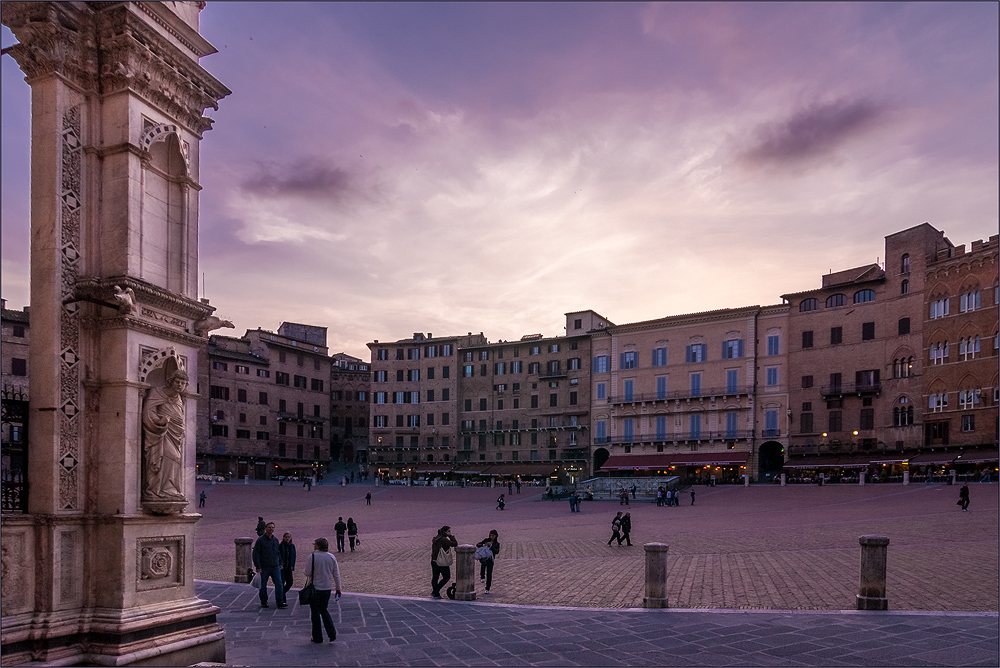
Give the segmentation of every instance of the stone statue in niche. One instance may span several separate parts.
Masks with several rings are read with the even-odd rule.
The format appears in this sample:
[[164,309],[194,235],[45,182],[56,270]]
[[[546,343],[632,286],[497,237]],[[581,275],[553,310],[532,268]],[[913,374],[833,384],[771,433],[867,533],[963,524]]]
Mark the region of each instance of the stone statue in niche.
[[175,367],[167,370],[164,386],[153,388],[145,399],[142,415],[144,441],[145,473],[144,501],[186,502],[183,490],[183,454],[186,437],[186,422],[183,396],[188,385],[188,376],[184,370]]

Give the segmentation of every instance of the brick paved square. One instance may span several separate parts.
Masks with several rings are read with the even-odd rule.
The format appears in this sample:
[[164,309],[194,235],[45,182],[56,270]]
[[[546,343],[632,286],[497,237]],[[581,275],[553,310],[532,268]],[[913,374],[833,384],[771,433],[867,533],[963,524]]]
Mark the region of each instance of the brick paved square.
[[[587,607],[642,607],[644,560],[642,542],[668,543],[668,599],[672,608],[853,610],[859,577],[859,535],[874,534],[889,536],[887,591],[891,610],[997,611],[1000,607],[998,485],[970,484],[972,503],[968,514],[956,511],[957,486],[891,484],[698,488],[698,505],[662,508],[641,500],[628,507],[633,516],[633,547],[607,546],[610,521],[620,506],[612,502],[584,503],[583,512],[570,514],[566,503],[543,501],[533,487],[512,498],[504,511],[495,511],[495,490],[484,488],[441,488],[361,485],[300,487],[251,482],[198,486],[208,491],[208,503],[197,526],[195,578],[231,582],[235,571],[234,538],[252,536],[258,514],[277,524],[277,535],[291,531],[300,555],[293,586],[302,584],[301,570],[315,537],[334,537],[333,526],[339,516],[356,520],[362,542],[355,552],[338,553],[345,590],[370,594],[430,597],[430,541],[439,526],[449,524],[460,543],[475,543],[497,528],[502,545],[488,602]],[[252,610],[256,599],[248,587],[247,608]],[[478,598],[483,602],[483,584],[476,579]],[[445,612],[428,601],[428,613]],[[373,492],[372,506],[365,506],[364,495]]]

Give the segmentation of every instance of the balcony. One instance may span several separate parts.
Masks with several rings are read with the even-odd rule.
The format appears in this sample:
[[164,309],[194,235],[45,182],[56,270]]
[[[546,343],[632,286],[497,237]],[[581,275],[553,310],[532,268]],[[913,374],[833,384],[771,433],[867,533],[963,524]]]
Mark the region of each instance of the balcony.
[[881,383],[863,383],[859,384],[853,383],[842,383],[838,385],[823,386],[820,391],[823,397],[842,396],[855,394],[859,396],[866,395],[874,395],[879,396],[881,392]]
[[671,434],[664,434],[636,436],[629,440],[619,437],[613,438],[595,439],[595,444],[600,442],[615,445],[649,445],[694,442],[747,440],[753,436],[753,430],[724,430],[718,431],[702,430],[697,432],[678,432]]
[[567,375],[567,371],[560,369],[548,369],[544,370],[541,370],[539,374],[539,380],[547,380],[559,378],[565,378]]
[[698,390],[685,389],[659,393],[637,393],[630,395],[609,396],[607,402],[613,404],[644,403],[686,399],[698,399],[747,395],[752,394],[753,386],[726,386],[722,387],[702,388]]

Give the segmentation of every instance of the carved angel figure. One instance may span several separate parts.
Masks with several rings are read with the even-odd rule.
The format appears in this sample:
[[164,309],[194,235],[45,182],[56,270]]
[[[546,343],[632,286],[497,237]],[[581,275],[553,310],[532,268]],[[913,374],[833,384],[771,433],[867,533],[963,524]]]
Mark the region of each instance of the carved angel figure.
[[144,431],[145,472],[146,476],[145,496],[160,499],[172,499],[183,498],[182,481],[182,458],[186,428],[183,394],[188,384],[188,377],[185,371],[178,369],[170,373],[163,387],[153,388],[145,400],[142,416]]
[[209,332],[221,328],[234,328],[233,322],[227,319],[222,319],[214,315],[212,315],[196,322],[194,326],[195,332],[198,336],[205,336]]
[[127,288],[123,289],[119,286],[115,284],[113,299],[118,306],[119,312],[125,315],[132,315],[136,309],[136,299],[135,294],[132,288]]

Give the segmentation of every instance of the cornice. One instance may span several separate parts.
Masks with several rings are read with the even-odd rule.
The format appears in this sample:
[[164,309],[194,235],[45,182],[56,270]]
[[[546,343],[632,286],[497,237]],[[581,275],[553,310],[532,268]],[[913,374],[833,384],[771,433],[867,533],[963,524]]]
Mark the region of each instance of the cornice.
[[763,309],[758,304],[736,309],[723,309],[698,313],[677,315],[648,321],[611,326],[606,329],[611,335],[660,329],[666,327],[675,327],[707,323],[746,319],[757,314]]

